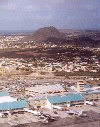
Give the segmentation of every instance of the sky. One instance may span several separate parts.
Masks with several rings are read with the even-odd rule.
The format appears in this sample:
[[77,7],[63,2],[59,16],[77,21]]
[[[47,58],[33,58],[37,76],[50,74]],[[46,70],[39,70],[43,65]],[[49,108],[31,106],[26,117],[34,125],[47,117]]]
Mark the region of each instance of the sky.
[[59,28],[68,29],[100,29],[100,0],[0,0],[0,31],[30,31],[35,30],[41,27],[52,26]]

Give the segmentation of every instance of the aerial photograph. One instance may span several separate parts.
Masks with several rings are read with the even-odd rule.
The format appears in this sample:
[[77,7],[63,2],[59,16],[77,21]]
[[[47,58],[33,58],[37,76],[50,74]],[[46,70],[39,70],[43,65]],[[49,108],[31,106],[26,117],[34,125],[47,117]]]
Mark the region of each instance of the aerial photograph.
[[100,127],[100,0],[0,0],[0,127]]

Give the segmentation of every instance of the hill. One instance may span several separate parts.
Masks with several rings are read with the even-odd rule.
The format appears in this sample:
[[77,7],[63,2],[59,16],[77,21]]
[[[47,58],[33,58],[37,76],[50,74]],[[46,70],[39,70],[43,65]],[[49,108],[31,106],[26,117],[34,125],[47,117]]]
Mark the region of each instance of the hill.
[[28,40],[32,40],[36,42],[43,42],[47,43],[48,42],[53,42],[51,43],[55,42],[53,43],[60,42],[66,42],[66,37],[64,33],[59,32],[59,30],[52,26],[48,27],[46,27],[38,29],[37,31],[33,33],[33,35],[27,37],[26,39]]
[[100,47],[100,40],[96,40],[93,38],[92,38],[89,36],[85,37],[87,36],[79,36],[75,38],[73,38],[68,40],[69,43],[76,46],[89,47]]
[[90,47],[100,47],[100,31],[87,31],[75,30],[77,31],[73,30],[59,30],[52,26],[48,27],[46,27],[38,29],[37,31],[30,35],[29,35],[23,39],[26,41],[26,40],[29,41],[35,41],[37,43],[44,43],[42,42],[46,43],[59,44],[65,44],[78,46],[87,47],[85,46]]

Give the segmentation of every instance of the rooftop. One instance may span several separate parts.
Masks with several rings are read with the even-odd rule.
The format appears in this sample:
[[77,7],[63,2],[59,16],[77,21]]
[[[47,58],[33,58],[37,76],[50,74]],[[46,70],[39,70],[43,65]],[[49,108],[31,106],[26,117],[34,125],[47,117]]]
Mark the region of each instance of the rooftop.
[[12,97],[10,97],[9,93],[6,91],[2,91],[4,92],[0,92],[0,111],[6,110],[19,109],[27,107],[28,104],[26,100],[18,100],[17,102],[17,99]]
[[25,100],[21,100],[21,101],[8,102],[2,103],[0,105],[0,111],[7,110],[19,109],[24,108],[28,106],[27,102]]
[[2,103],[9,102],[7,103],[16,101],[18,100],[9,96],[3,96],[1,97],[0,98],[0,104]]
[[100,90],[93,90],[95,91],[90,90],[89,91],[83,92],[82,95],[95,94],[100,94]]
[[76,93],[77,94],[72,93],[71,94],[67,94],[62,96],[61,95],[48,97],[49,102],[53,104],[57,104],[58,102],[58,104],[63,103],[70,102],[74,101],[72,102],[79,101],[84,101],[84,97],[80,94]]
[[65,89],[59,84],[55,85],[38,85],[34,87],[26,88],[26,90],[31,91],[33,91],[34,93],[38,93],[36,92],[41,93],[52,92],[65,91]]
[[88,89],[92,87],[91,86],[87,84],[85,86],[84,84],[84,89]]
[[1,92],[0,93],[0,97],[7,96],[9,96],[9,93],[7,91],[3,91]]

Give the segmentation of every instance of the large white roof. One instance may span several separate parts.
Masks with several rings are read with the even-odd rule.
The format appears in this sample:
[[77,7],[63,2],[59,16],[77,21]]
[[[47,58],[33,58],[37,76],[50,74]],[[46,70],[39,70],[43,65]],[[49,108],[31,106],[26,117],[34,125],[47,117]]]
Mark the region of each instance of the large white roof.
[[26,90],[40,93],[52,92],[65,91],[65,89],[59,84],[55,85],[38,85],[34,87],[32,87],[26,88]]
[[2,96],[4,97],[0,97],[0,103],[13,102],[18,100],[9,96]]

